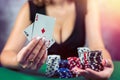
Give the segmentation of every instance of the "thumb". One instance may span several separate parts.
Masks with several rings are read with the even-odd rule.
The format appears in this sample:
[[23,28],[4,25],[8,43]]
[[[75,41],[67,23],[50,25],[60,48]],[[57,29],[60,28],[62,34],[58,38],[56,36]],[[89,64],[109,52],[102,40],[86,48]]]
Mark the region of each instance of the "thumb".
[[104,64],[102,64],[106,67],[112,67],[112,61],[109,59],[104,59]]

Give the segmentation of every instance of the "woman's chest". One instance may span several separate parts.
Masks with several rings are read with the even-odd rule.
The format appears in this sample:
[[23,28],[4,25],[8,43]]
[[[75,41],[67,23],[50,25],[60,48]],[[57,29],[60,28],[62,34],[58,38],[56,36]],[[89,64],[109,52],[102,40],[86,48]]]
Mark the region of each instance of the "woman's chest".
[[56,21],[54,29],[54,37],[57,43],[62,43],[66,41],[72,33],[73,32],[76,19],[76,12],[75,3],[70,3],[72,4],[61,6],[54,6],[56,7],[50,6],[46,7],[46,13],[48,16],[52,16],[52,17],[56,18]]

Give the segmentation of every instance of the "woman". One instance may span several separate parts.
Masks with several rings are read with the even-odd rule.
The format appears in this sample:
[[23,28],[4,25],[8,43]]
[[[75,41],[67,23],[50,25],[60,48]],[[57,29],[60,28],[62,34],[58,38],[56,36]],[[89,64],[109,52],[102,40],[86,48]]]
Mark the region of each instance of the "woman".
[[26,2],[20,11],[19,13],[12,32],[2,52],[1,58],[1,62],[3,66],[13,68],[17,68],[22,67],[26,69],[34,70],[38,70],[43,63],[45,62],[47,55],[47,47],[50,43],[44,38],[40,38],[38,37],[31,40],[29,44],[24,47],[23,47],[26,40],[26,39],[23,33],[22,33],[25,28],[33,22],[34,22],[35,14],[38,13],[43,14],[54,17],[56,18],[56,22],[54,32],[54,38],[56,41],[48,50],[48,54],[57,54],[61,55],[62,59],[70,56],[77,56],[77,50],[76,52],[77,47],[84,46],[85,42],[86,41],[88,45],[91,50],[102,50],[103,52],[103,56],[106,61],[106,63],[104,71],[98,72],[88,69],[84,70],[78,69],[77,70],[80,74],[81,75],[87,78],[98,80],[104,79],[108,79],[111,75],[113,71],[113,64],[110,55],[107,50],[106,50],[101,36],[100,27],[99,17],[98,2],[97,0],[32,0],[34,1],[30,1]]

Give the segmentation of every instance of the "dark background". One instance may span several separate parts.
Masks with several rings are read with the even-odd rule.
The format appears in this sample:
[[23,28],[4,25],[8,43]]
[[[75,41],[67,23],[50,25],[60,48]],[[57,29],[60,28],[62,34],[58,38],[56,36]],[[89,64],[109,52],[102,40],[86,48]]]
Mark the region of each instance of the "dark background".
[[[102,27],[101,25],[102,36],[106,47],[110,53],[113,59],[116,60],[120,60],[120,7],[119,3],[120,5],[120,0],[99,0],[100,11],[101,15],[100,14],[101,18],[101,23]],[[1,52],[11,31],[14,24],[15,19],[18,13],[18,12],[23,4],[24,4],[25,1],[28,1],[26,0],[0,0],[0,52]]]

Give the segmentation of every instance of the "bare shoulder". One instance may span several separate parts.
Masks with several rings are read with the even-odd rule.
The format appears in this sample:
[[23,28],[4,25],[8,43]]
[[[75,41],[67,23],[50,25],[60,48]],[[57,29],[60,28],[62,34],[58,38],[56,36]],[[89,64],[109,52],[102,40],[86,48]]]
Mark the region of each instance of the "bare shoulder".
[[[13,28],[9,37],[4,48],[4,50],[13,50],[17,52],[22,48],[24,44],[26,39],[23,33],[23,30],[31,24],[31,22],[29,16],[30,12],[29,11],[29,3],[27,2],[24,4],[23,5],[20,10],[15,21]],[[19,39],[18,37],[19,35]]]
[[17,18],[19,18],[19,21],[22,17],[23,18],[26,20],[26,18],[28,22],[29,21],[29,17],[30,13],[29,8],[29,2],[27,1],[28,2],[24,3],[19,12]]
[[29,11],[29,2],[28,1],[24,3],[21,9],[21,11],[25,11],[23,12],[28,11]]

